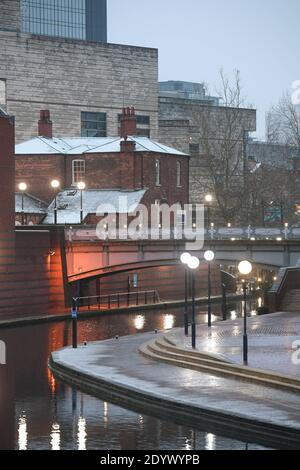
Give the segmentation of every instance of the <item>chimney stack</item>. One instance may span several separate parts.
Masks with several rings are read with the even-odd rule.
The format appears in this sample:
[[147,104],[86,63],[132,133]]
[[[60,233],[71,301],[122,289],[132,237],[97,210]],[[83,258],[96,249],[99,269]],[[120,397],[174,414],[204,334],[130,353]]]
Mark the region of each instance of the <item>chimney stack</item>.
[[41,110],[40,113],[40,119],[38,122],[38,135],[42,137],[52,139],[53,134],[52,133],[52,122],[50,118],[50,111],[48,110]]
[[126,141],[128,137],[128,136],[132,136],[136,135],[136,129],[137,125],[135,111],[134,107],[126,107],[128,108],[123,108],[122,112],[121,121],[121,137]]

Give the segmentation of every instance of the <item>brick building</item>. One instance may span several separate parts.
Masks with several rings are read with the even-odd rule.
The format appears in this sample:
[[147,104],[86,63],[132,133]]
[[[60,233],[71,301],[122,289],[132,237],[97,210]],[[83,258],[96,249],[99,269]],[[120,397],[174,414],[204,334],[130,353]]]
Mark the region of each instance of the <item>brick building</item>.
[[[188,190],[189,156],[181,152],[158,143],[146,137],[135,136],[136,130],[136,118],[133,109],[123,110],[121,130],[122,137],[60,139],[52,136],[52,124],[48,113],[41,112],[41,118],[39,122],[39,136],[16,146],[16,183],[25,182],[31,195],[43,201],[49,202],[53,200],[55,192],[51,186],[51,182],[54,178],[60,182],[60,189],[56,190],[56,195],[60,190],[69,189],[67,200],[71,201],[71,194],[75,199],[78,195],[77,182],[85,181],[87,191],[94,191],[93,196],[86,194],[86,201],[91,200],[95,208],[95,190],[106,190],[123,192],[144,192],[138,201],[149,207],[153,204],[161,205],[165,203],[171,206],[177,202],[182,206],[189,201]],[[99,205],[101,202],[103,194],[99,192]],[[62,194],[58,197],[65,200],[66,195]],[[88,213],[95,213],[94,209]]]

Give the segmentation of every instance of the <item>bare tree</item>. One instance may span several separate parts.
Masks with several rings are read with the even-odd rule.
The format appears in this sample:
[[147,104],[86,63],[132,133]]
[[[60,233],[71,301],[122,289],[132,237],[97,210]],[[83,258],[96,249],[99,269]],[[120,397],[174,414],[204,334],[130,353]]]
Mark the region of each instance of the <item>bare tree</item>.
[[203,111],[199,116],[200,138],[200,155],[205,162],[202,180],[205,185],[204,191],[209,191],[213,193],[216,201],[219,215],[225,222],[241,221],[247,208],[247,193],[245,189],[247,168],[244,147],[247,131],[254,130],[253,112],[243,108],[245,102],[242,93],[241,81],[239,71],[235,72],[234,80],[231,82],[221,70],[220,75],[220,87],[217,92],[222,101],[222,107],[204,106]]
[[290,145],[300,149],[300,108],[293,104],[291,95],[289,93],[285,93],[277,105],[273,106],[267,115],[266,123],[267,137],[268,142],[273,143],[278,143]]

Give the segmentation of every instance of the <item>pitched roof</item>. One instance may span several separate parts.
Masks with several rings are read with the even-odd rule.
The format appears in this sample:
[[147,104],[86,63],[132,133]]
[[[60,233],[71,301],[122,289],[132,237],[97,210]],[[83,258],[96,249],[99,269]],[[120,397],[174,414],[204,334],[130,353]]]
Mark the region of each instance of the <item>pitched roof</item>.
[[[120,152],[120,143],[122,139],[119,137],[105,137],[101,138],[95,137],[68,138],[64,139],[60,138],[52,138],[36,137],[28,141],[16,145],[15,150],[16,155],[52,154],[77,155],[88,153],[116,153]],[[176,155],[187,155],[182,152],[159,143],[146,137],[135,136],[133,137],[128,137],[128,140],[136,142],[136,152],[152,152]]]
[[[147,190],[132,191],[108,190],[89,190],[83,191],[83,217],[85,218],[90,214],[97,214],[100,210],[101,205],[101,213],[130,213],[134,212],[140,203]],[[60,192],[57,196],[57,219],[59,224],[75,224],[80,223],[80,216],[81,198],[80,191],[76,189],[71,189]],[[54,221],[54,210],[55,204],[54,201],[49,206],[47,215],[43,222],[45,224],[52,224]]]
[[[47,212],[48,204],[41,200],[27,193],[24,193],[23,197],[24,205],[24,212],[30,214],[46,214]],[[15,209],[16,213],[21,213],[22,211],[22,194],[20,193],[16,193],[15,196]]]

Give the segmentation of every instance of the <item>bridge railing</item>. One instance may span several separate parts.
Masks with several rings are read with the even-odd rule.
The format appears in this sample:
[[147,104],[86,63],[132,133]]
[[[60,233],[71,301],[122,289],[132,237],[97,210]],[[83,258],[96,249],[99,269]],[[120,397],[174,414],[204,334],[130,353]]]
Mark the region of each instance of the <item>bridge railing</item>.
[[[156,233],[152,232],[141,232],[139,239],[142,240],[150,240],[152,235],[156,236],[152,239],[166,239],[174,240],[178,239],[187,240],[192,239],[193,235],[206,240],[229,240],[233,241],[238,240],[248,240],[252,241],[261,240],[273,241],[290,240],[300,240],[300,227],[276,227],[272,228],[262,227],[255,227],[250,226],[246,227],[213,227],[209,229],[201,230],[187,230],[182,234],[173,230],[160,230]],[[93,242],[99,240],[95,227],[77,228],[71,227],[73,228],[66,228],[65,235],[66,240],[70,242],[81,241],[91,241]],[[126,232],[120,234],[120,240],[126,240]],[[107,236],[106,241],[112,240]]]
[[89,310],[94,310],[101,311],[102,309],[109,310],[132,307],[133,306],[140,306],[157,304],[161,302],[159,294],[157,290],[150,290],[148,291],[124,292],[118,293],[101,295],[97,296],[89,296],[73,298],[78,310],[85,308]]

